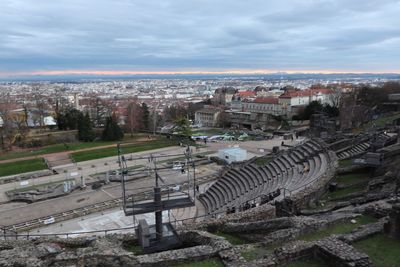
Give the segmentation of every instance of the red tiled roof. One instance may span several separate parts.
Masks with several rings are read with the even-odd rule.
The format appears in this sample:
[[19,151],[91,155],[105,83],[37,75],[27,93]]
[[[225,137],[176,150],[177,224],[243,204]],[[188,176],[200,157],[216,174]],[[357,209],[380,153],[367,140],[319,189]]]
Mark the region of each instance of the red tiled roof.
[[279,103],[279,99],[275,97],[270,96],[268,97],[258,97],[252,102],[256,103],[273,104],[277,104]]
[[301,97],[310,96],[311,94],[312,93],[308,90],[300,90],[298,91],[287,91],[280,96],[278,97],[281,98],[286,98]]
[[279,98],[284,98],[303,97],[308,97],[312,95],[315,95],[319,93],[324,94],[330,94],[334,92],[330,89],[322,88],[319,89],[314,89],[302,90],[292,91],[288,91],[281,95]]
[[257,94],[253,91],[240,91],[236,94],[239,96],[244,97],[249,97],[254,96]]
[[332,94],[333,92],[333,90],[326,88],[320,88],[318,89],[312,89],[310,90],[314,93],[313,94],[319,93],[324,94]]

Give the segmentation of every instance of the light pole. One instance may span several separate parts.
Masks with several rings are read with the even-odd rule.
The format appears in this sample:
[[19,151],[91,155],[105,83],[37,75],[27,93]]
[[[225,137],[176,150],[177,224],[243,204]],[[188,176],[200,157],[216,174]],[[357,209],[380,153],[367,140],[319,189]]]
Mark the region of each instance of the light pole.
[[155,136],[156,130],[156,118],[157,114],[156,111],[159,105],[159,102],[155,102],[153,114],[153,136]]

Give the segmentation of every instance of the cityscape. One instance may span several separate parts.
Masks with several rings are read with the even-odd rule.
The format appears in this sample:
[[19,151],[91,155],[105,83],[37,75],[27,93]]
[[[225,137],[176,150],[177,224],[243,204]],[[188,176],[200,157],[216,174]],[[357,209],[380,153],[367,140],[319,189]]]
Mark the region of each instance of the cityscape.
[[246,2],[169,0],[163,1],[120,0],[116,1],[37,1],[5,0],[0,6],[4,13],[0,20],[2,42],[0,46],[0,266],[46,267],[51,266],[161,266],[194,267],[217,266],[320,267],[400,267],[400,86],[398,13],[400,9],[400,1],[266,1],[251,0]]

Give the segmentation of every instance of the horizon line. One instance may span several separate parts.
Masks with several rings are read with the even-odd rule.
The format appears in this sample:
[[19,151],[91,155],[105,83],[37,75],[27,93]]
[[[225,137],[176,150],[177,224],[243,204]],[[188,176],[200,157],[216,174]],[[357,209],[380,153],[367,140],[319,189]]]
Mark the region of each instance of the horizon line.
[[240,69],[218,70],[190,70],[186,71],[182,70],[158,71],[147,71],[125,70],[75,70],[72,69],[68,70],[49,70],[31,71],[9,72],[0,72],[0,77],[7,78],[20,77],[55,76],[91,75],[92,76],[114,76],[137,75],[224,75],[235,74],[239,75],[264,74],[341,74],[396,74],[400,75],[400,70],[382,71],[343,70],[282,70],[260,69]]

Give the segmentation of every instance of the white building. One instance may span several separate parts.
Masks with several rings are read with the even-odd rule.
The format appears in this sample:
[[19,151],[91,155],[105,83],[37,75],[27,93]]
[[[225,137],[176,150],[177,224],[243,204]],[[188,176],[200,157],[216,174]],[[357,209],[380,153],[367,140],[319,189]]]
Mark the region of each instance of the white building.
[[242,102],[242,105],[243,111],[254,113],[258,113],[274,115],[276,116],[280,115],[284,115],[286,114],[286,110],[283,105],[279,103],[279,99],[276,97],[269,96],[271,97],[258,97],[252,101],[248,102]]
[[311,101],[318,101],[322,104],[331,104],[331,97],[334,92],[329,89],[321,88],[323,89],[312,89],[304,90],[288,91],[283,94],[279,97],[279,103],[285,106],[290,107],[300,106],[304,106],[308,105]]
[[233,147],[235,148],[221,149],[218,152],[218,157],[223,160],[224,160],[230,164],[230,163],[234,162],[243,161],[247,159],[247,151],[238,147]]

